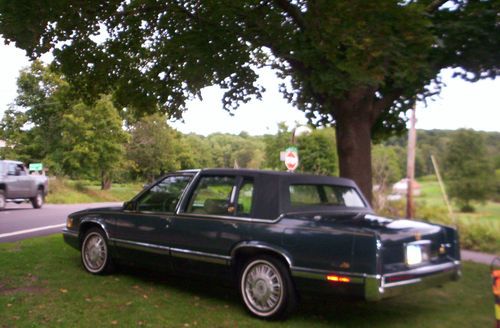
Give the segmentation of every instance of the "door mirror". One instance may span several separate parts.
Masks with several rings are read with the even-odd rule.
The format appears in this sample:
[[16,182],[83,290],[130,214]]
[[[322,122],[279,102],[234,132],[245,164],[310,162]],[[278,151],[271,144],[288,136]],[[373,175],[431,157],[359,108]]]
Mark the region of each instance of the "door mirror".
[[124,202],[123,206],[123,210],[128,211],[135,211],[137,207],[137,203],[134,201],[126,201],[128,202]]

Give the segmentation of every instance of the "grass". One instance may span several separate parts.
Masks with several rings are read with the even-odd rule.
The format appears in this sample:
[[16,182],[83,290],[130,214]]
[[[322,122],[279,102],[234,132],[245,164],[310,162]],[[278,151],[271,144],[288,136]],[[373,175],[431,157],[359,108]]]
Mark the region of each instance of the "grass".
[[138,184],[113,184],[110,190],[100,190],[100,186],[87,181],[76,181],[59,178],[52,178],[49,182],[49,193],[46,198],[46,203],[61,204],[90,203],[95,202],[121,202],[129,200],[141,190],[141,186]]
[[285,322],[268,322],[254,319],[245,312],[234,289],[210,281],[175,278],[158,273],[154,274],[136,270],[123,270],[109,276],[94,276],[84,272],[81,266],[78,252],[63,243],[61,236],[56,235],[0,245],[0,327],[66,327],[70,326],[87,327],[115,326],[120,327],[258,327],[270,326],[277,327],[487,327],[494,324],[493,300],[489,267],[465,262],[463,279],[459,282],[376,303],[369,303],[334,299],[322,296],[308,297],[304,300],[298,312]]

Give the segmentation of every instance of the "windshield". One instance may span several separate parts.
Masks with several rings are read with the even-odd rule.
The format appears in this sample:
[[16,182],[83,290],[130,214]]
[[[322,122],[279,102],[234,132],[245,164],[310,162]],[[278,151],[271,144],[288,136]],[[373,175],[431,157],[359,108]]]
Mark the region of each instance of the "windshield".
[[289,186],[290,200],[291,207],[329,206],[360,207],[366,207],[362,199],[356,189],[351,187],[333,185],[311,184],[293,184]]

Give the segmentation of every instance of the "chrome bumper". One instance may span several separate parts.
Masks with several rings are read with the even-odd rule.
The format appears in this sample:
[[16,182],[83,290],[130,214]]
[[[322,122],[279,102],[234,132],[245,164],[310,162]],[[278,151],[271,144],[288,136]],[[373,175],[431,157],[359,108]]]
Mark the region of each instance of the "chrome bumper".
[[[438,286],[448,281],[458,280],[461,276],[460,261],[454,261],[441,264],[422,267],[406,271],[383,275],[371,276],[365,278],[365,299],[369,301],[375,301],[406,293],[413,290],[419,290],[423,288]],[[392,278],[402,277],[403,279],[391,282]]]

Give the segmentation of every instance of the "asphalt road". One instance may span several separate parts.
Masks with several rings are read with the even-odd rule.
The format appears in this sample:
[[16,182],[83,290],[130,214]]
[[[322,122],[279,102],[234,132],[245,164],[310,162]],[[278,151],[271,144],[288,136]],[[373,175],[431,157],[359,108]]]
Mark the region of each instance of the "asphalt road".
[[40,209],[33,209],[30,203],[17,204],[8,202],[6,208],[0,212],[0,242],[10,242],[33,237],[48,235],[61,232],[65,224],[68,214],[83,209],[95,207],[120,206],[123,203],[101,203],[79,204],[62,205],[46,204]]

